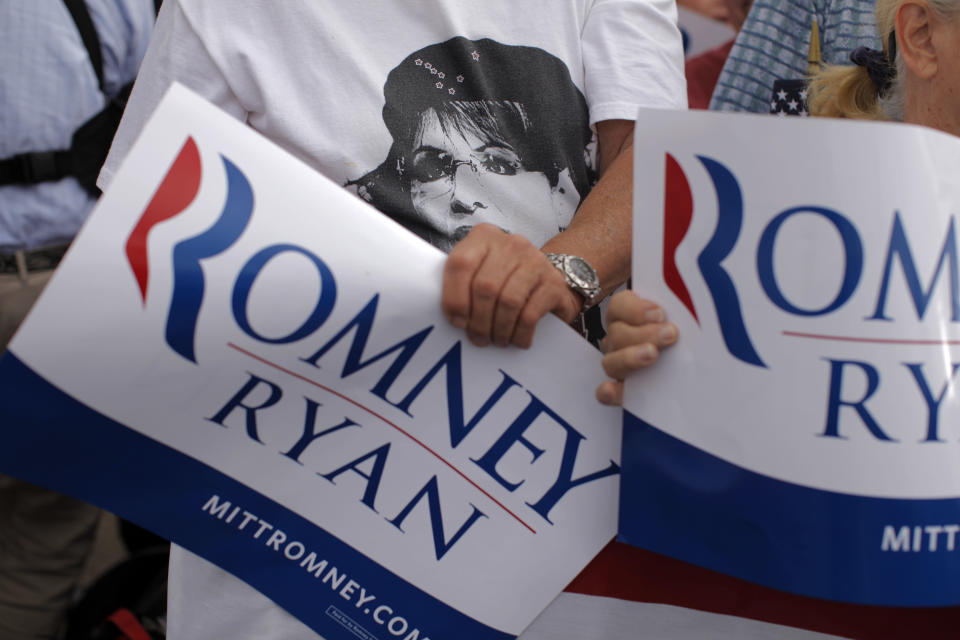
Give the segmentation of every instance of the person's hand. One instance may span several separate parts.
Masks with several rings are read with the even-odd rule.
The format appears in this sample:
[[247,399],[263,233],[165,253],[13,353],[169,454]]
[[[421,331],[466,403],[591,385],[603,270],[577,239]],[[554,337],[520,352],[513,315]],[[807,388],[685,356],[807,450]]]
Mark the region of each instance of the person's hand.
[[442,294],[442,308],[450,323],[467,331],[468,338],[474,345],[485,346],[492,343],[502,347],[511,343],[524,349],[531,346],[537,321],[551,311],[568,323],[575,319],[582,305],[582,299],[567,287],[565,279],[540,250],[523,236],[510,234],[490,224],[479,224],[452,249],[445,263]]
[[630,290],[619,292],[612,297],[606,314],[607,334],[601,345],[605,353],[602,363],[605,372],[612,380],[605,381],[596,389],[596,397],[604,405],[621,405],[623,397],[623,380],[629,373],[651,365],[657,360],[661,349],[672,345],[677,339],[677,328],[666,321],[665,312],[651,301],[640,298]]

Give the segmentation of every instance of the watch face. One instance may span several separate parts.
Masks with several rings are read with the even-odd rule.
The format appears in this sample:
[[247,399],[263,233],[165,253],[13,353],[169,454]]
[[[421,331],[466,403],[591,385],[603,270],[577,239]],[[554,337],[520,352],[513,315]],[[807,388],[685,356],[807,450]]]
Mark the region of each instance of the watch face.
[[593,286],[596,281],[596,274],[590,265],[583,260],[577,257],[570,257],[567,261],[567,265],[572,275],[588,285]]

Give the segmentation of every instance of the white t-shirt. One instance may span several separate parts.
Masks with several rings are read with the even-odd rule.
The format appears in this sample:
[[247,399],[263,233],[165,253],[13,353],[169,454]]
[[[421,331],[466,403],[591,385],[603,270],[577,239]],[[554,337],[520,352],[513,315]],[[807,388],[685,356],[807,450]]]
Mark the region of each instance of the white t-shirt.
[[[282,5],[242,0],[231,2],[178,0],[162,12],[139,79],[100,179],[104,186],[172,80],[183,83],[342,185],[354,181],[353,188],[383,211],[445,250],[476,222],[490,222],[542,244],[566,226],[589,186],[593,145],[577,144],[586,126],[608,119],[633,119],[639,106],[685,108],[682,54],[673,0],[529,0],[522,3],[444,1],[398,3],[391,0],[352,2],[285,1]],[[460,99],[495,104],[485,126],[474,113],[455,111]],[[528,149],[518,148],[516,128],[523,128]]]
[[[682,50],[674,0],[545,0],[503,1],[289,0],[279,3],[250,0],[167,0],[100,180],[105,189],[143,124],[173,80],[186,85],[337,182],[347,186],[443,249],[477,221],[491,222],[541,244],[565,227],[589,186],[594,152],[589,126],[606,119],[634,119],[639,107],[686,108]],[[315,639],[313,632],[249,586],[176,546],[171,554],[168,636],[172,640],[202,638]]]

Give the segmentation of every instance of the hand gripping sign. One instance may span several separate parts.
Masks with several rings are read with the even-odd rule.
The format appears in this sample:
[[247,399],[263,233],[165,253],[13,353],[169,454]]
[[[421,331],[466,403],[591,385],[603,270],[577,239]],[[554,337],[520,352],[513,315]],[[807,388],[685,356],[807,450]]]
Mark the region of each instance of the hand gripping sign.
[[180,86],[168,94],[0,363],[1,471],[90,500],[154,530],[243,578],[327,638],[504,638],[518,635],[615,533],[619,448],[616,412],[596,405],[591,391],[602,378],[598,355],[561,321],[547,319],[531,351],[472,348],[443,318],[439,302],[443,255],[373,209]]
[[960,357],[960,289],[955,216],[960,210],[960,140],[934,131],[899,125],[830,121],[787,121],[767,117],[650,111],[637,118],[634,285],[641,294],[663,304],[682,337],[653,370],[637,376],[628,385],[620,532],[624,540],[689,562],[789,592],[853,603],[902,606],[960,605],[960,408],[956,392]]

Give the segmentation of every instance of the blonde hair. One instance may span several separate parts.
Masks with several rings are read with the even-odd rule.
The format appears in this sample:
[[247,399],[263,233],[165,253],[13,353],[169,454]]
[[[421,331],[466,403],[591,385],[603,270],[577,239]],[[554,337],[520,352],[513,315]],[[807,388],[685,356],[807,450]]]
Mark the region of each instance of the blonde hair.
[[[881,120],[902,120],[905,101],[904,73],[905,67],[898,46],[893,62],[896,74],[881,98],[878,88],[864,67],[854,65],[848,66],[832,65],[826,67],[811,78],[809,90],[809,103],[810,113],[817,116]],[[897,11],[904,0],[876,0],[876,26],[878,37],[882,43],[884,55],[890,60],[890,45],[893,41]],[[958,9],[958,0],[925,0],[931,10],[944,17],[952,16]]]

